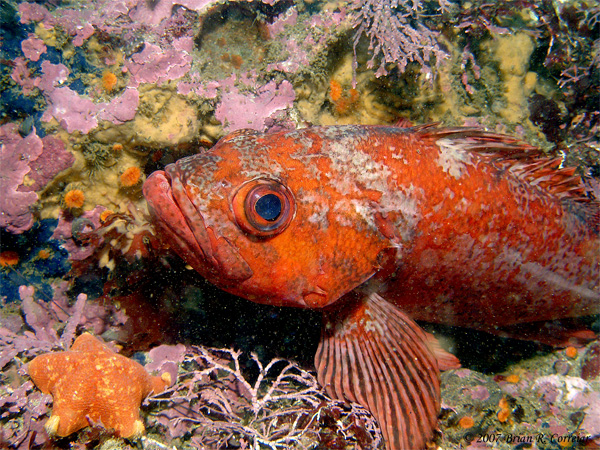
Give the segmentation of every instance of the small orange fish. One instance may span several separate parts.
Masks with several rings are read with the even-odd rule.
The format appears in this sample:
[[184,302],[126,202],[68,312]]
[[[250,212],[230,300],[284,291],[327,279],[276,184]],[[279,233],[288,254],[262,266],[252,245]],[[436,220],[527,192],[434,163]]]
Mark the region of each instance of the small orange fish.
[[265,135],[244,129],[222,139],[209,151],[185,158],[150,176],[143,186],[154,221],[168,244],[199,273],[224,290],[259,303],[321,309],[324,313],[323,334],[315,360],[319,381],[333,398],[358,402],[370,410],[379,421],[388,449],[421,449],[432,438],[440,408],[439,370],[459,366],[457,358],[441,350],[434,338],[415,323],[415,319],[494,332],[507,325],[597,314],[600,301],[598,203],[588,200],[574,169],[559,169],[560,160],[544,158],[540,151],[509,137],[470,128],[440,128],[428,125],[409,128],[361,126],[318,127]]

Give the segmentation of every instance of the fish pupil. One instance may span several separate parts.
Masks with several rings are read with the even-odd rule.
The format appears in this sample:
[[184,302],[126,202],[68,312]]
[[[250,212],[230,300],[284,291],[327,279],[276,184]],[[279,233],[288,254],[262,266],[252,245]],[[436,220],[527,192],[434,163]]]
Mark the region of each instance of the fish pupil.
[[258,199],[255,204],[255,212],[259,215],[265,220],[269,221],[273,221],[277,219],[281,213],[282,209],[282,205],[281,200],[277,195],[273,194],[266,194]]

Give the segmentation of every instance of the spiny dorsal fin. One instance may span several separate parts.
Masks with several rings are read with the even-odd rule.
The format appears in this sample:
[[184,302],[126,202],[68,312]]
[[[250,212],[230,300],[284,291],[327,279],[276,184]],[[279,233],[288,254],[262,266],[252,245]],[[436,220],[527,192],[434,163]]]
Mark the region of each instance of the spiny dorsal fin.
[[[481,156],[487,156],[492,163],[498,164],[534,186],[538,186],[561,199],[579,202],[592,202],[586,195],[586,190],[581,178],[575,174],[575,168],[569,167],[561,168],[562,158],[548,157],[538,148],[523,142],[516,138],[501,134],[488,132],[478,128],[470,127],[458,127],[448,128],[438,127],[436,123],[412,127],[410,131],[422,138],[435,140],[444,139],[452,141],[452,144],[466,151],[476,152]],[[598,209],[597,203],[592,209]]]
[[515,162],[532,161],[544,153],[536,147],[523,142],[516,138],[506,135],[490,132],[474,127],[454,127],[450,128],[438,127],[437,124],[430,124],[414,127],[410,129],[420,137],[434,140],[445,139],[449,139],[456,145],[467,151],[471,151],[491,156],[498,161],[507,161],[511,160]]

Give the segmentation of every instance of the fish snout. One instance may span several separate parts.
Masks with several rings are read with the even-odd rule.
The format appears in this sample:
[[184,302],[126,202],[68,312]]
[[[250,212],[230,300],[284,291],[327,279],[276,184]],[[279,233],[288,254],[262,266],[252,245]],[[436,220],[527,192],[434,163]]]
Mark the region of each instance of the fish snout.
[[165,171],[158,171],[151,174],[143,185],[143,193],[148,203],[153,222],[160,231],[161,239],[165,242],[190,265],[203,276],[217,285],[226,286],[234,282],[238,283],[251,277],[253,273],[249,266],[232,244],[210,227],[206,227],[204,217],[189,198],[181,179],[177,174],[175,165],[168,165]]

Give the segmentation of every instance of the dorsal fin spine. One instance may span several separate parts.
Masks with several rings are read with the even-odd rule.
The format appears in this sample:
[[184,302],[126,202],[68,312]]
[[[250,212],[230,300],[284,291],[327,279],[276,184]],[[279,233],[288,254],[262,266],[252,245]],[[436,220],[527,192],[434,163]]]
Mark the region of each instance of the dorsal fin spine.
[[591,202],[585,194],[585,188],[580,176],[576,175],[576,167],[561,167],[564,161],[562,157],[547,156],[538,148],[520,141],[514,137],[488,132],[478,128],[469,127],[441,128],[435,124],[431,125],[414,127],[410,129],[418,137],[437,141],[441,139],[447,140],[463,150],[475,153],[482,157],[487,158],[490,162],[499,164],[516,176],[533,186],[538,186],[562,200],[569,200],[577,202]]

